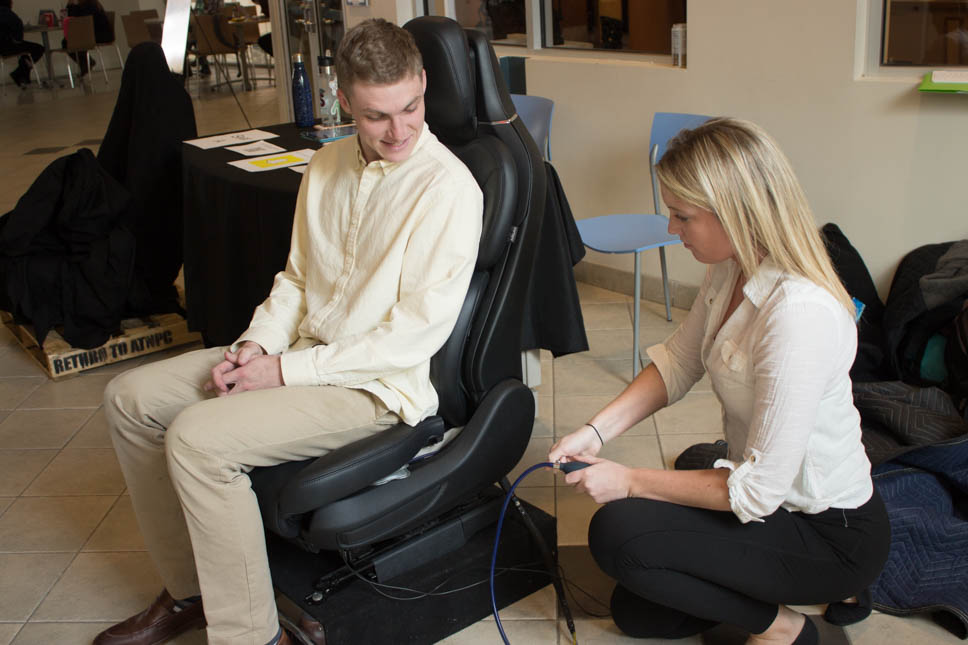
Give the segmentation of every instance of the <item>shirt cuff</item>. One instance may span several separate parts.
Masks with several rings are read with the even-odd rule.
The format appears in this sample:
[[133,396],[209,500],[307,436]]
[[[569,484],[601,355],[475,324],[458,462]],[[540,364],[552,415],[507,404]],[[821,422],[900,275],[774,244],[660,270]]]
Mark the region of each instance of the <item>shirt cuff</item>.
[[255,342],[263,348],[267,355],[278,354],[282,352],[289,347],[288,339],[283,337],[278,333],[266,327],[249,327],[236,342],[231,345],[231,351],[236,351],[240,345],[247,341]]
[[307,385],[311,386],[320,385],[320,380],[315,368],[313,348],[306,349],[283,353],[280,360],[283,381],[286,386],[294,386]]
[[726,459],[721,459],[714,461],[714,467],[725,467],[732,471],[727,480],[727,486],[731,510],[742,523],[761,522],[765,520],[749,512],[749,501],[746,497],[741,484],[743,480],[750,472],[758,459],[756,451],[753,451],[749,458],[740,464]]

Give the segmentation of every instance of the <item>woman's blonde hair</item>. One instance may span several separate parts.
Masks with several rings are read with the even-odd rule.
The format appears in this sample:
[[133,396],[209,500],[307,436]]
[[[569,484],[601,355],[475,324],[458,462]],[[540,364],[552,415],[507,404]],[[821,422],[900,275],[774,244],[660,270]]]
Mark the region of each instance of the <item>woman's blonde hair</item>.
[[680,199],[716,214],[723,226],[744,274],[751,277],[766,255],[782,270],[805,278],[826,289],[853,315],[854,305],[831,263],[805,195],[788,160],[773,139],[761,127],[746,121],[724,117],[713,119],[691,130],[684,130],[669,142],[666,152],[656,166],[656,174],[664,188]]

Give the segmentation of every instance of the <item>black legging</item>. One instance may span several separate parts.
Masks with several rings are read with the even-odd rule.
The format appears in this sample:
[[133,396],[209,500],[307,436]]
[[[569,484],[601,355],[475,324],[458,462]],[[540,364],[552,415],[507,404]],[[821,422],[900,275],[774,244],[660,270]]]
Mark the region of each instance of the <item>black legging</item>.
[[763,633],[775,619],[779,604],[810,605],[842,600],[861,592],[877,578],[887,557],[891,534],[884,505],[875,489],[873,498],[857,510],[832,509],[813,515],[778,510],[762,522],[740,523],[732,512],[719,512],[642,499],[619,500],[606,505],[594,515],[589,530],[589,547],[600,568],[618,582],[611,603],[614,623],[632,637],[679,638],[696,634],[723,622],[737,625],[753,633]]

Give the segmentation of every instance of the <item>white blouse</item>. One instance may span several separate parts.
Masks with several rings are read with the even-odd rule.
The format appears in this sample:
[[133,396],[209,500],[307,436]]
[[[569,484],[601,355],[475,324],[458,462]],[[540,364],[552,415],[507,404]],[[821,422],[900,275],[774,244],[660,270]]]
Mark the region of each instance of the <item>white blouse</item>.
[[717,460],[713,466],[732,470],[727,482],[732,510],[741,522],[758,521],[780,508],[814,514],[830,508],[857,508],[870,499],[873,489],[868,459],[861,441],[860,416],[853,404],[849,371],[856,353],[857,333],[852,317],[827,290],[805,279],[785,273],[767,258],[743,288],[743,299],[728,320],[719,328],[740,271],[733,259],[710,267],[689,315],[666,341],[647,350],[666,384],[669,405],[680,399],[707,371],[723,411],[724,434],[729,446],[729,458]]

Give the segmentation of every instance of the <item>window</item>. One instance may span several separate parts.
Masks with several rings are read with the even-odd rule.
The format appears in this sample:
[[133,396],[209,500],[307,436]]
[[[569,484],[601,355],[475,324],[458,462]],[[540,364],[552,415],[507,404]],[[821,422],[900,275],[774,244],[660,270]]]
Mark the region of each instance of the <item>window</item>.
[[915,66],[948,67],[968,65],[968,0],[883,0],[883,24],[880,63],[886,66]]
[[[527,4],[532,2],[536,15],[532,23],[542,32],[536,40],[544,47],[598,50],[617,50],[667,55],[672,54],[672,28],[674,24],[686,22],[686,0],[454,0],[454,18],[463,26],[482,30],[494,44],[527,46],[528,42],[528,29]],[[429,13],[435,13],[432,1],[428,1]]]

